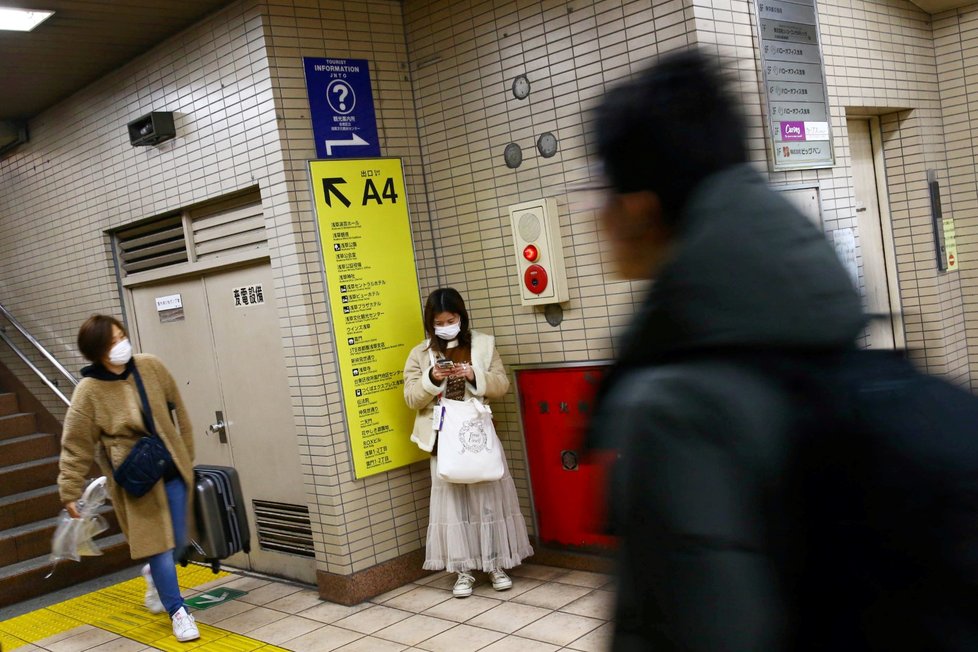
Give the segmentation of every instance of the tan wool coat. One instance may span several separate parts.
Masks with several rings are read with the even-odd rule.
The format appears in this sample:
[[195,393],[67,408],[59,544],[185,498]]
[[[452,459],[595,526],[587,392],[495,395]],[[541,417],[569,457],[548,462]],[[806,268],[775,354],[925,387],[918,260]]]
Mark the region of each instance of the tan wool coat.
[[[439,394],[444,391],[447,381],[443,381],[441,385],[432,384],[429,374],[432,364],[428,348],[429,340],[425,340],[413,348],[408,357],[404,371],[404,394],[407,405],[417,412],[411,440],[427,453],[432,451],[435,441],[432,419],[435,402]],[[465,398],[477,397],[488,403],[488,399],[500,398],[507,393],[510,383],[501,359],[494,347],[494,336],[472,330],[471,362],[475,377],[475,384],[466,382]]]
[[[67,502],[78,500],[82,495],[93,460],[97,461],[108,482],[109,494],[129,544],[132,558],[137,559],[164,552],[175,547],[172,523],[163,482],[159,482],[145,496],[134,498],[115,483],[111,469],[121,463],[145,431],[139,395],[134,377],[131,373],[125,380],[103,380],[86,376],[76,387],[64,422],[58,482],[61,500]],[[174,379],[158,358],[148,354],[140,354],[133,357],[144,384],[157,431],[164,442],[188,488],[187,515],[192,514],[194,444],[192,426]],[[168,404],[174,405],[175,423]]]

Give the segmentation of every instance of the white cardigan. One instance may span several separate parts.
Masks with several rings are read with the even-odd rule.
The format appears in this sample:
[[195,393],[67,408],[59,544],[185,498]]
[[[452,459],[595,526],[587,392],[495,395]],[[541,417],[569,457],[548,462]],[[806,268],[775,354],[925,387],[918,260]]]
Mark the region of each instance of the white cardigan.
[[[433,410],[437,396],[444,391],[447,381],[443,381],[441,385],[432,384],[429,374],[432,366],[428,348],[429,340],[425,340],[413,348],[407,359],[404,370],[404,395],[407,405],[417,412],[411,440],[426,452],[431,452],[435,443],[435,433],[432,426]],[[495,349],[493,336],[472,330],[471,363],[475,377],[474,385],[466,381],[466,399],[473,396],[484,400],[502,397],[507,393],[510,383],[501,360]]]

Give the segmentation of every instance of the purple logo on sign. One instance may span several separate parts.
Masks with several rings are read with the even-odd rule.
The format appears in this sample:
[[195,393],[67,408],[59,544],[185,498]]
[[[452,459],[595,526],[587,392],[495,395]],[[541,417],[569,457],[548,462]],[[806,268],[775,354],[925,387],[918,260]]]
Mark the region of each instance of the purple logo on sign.
[[781,122],[780,124],[782,141],[802,141],[806,140],[804,122],[796,121],[791,121],[789,122]]

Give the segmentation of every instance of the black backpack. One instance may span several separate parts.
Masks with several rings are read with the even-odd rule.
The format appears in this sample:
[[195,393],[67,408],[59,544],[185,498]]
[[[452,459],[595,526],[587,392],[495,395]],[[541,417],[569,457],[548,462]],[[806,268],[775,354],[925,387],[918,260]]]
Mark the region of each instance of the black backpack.
[[772,378],[790,394],[796,413],[796,468],[787,475],[795,484],[783,494],[795,505],[784,505],[781,513],[793,515],[772,535],[793,543],[781,551],[788,595],[797,600],[790,610],[794,637],[789,649],[833,652],[851,650],[978,651],[978,397],[943,380],[920,373],[898,353],[871,351],[851,351],[828,356],[757,353],[734,353],[736,360]]

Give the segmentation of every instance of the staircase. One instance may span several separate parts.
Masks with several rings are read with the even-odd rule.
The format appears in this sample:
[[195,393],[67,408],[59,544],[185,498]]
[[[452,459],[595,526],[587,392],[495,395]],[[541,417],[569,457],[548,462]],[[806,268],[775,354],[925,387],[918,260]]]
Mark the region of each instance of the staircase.
[[102,507],[102,513],[111,526],[97,541],[103,553],[102,557],[83,557],[81,562],[65,561],[59,564],[52,578],[44,579],[51,569],[49,558],[51,542],[61,508],[56,482],[60,444],[58,435],[38,431],[39,418],[33,413],[21,412],[18,395],[0,390],[0,608],[133,565],[127,545],[120,531],[110,503]]

